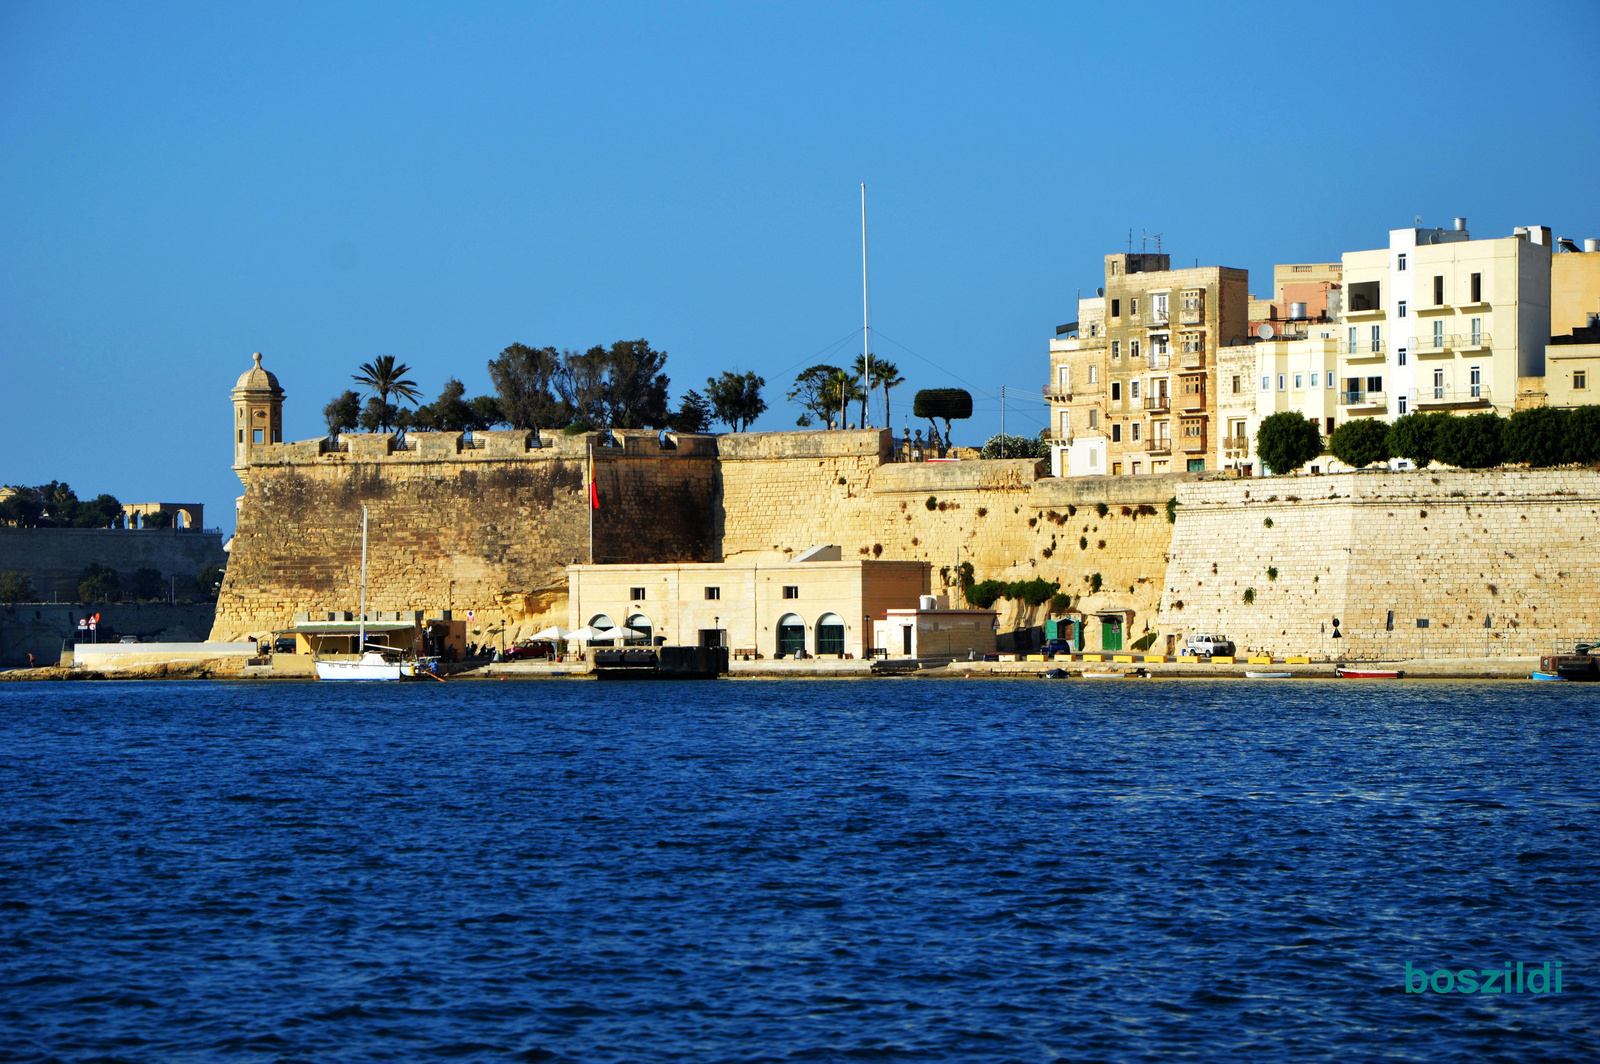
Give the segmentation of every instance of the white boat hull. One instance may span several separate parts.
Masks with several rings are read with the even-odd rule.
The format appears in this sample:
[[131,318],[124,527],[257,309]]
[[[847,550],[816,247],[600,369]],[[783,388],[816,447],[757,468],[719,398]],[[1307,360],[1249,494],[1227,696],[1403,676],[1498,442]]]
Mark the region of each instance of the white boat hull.
[[414,678],[417,674],[415,662],[389,662],[376,655],[365,655],[361,661],[318,661],[314,663],[318,680],[396,681]]

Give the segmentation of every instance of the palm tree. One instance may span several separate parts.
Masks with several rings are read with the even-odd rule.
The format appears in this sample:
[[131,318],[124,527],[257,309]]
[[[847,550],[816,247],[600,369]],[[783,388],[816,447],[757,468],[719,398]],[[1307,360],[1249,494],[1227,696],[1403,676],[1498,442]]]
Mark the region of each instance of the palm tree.
[[861,428],[870,427],[868,400],[872,391],[877,385],[883,363],[870,353],[856,357],[854,366],[857,379],[862,383],[863,389],[860,396],[861,408]]
[[892,429],[889,407],[889,390],[904,383],[904,378],[900,376],[896,365],[886,360],[874,358],[874,377],[869,387],[882,387],[885,405],[885,425]]
[[[359,373],[351,376],[355,382],[376,393],[384,410],[387,411],[390,394],[397,399],[416,404],[420,397],[420,392],[415,382],[404,377],[411,370],[407,364],[397,364],[394,355],[383,355],[359,367]],[[380,423],[380,430],[386,430],[390,427],[386,415]]]
[[862,397],[865,393],[859,386],[858,377],[843,369],[837,369],[829,380],[829,386],[839,404],[840,418],[838,428],[846,429],[848,405],[852,400]]

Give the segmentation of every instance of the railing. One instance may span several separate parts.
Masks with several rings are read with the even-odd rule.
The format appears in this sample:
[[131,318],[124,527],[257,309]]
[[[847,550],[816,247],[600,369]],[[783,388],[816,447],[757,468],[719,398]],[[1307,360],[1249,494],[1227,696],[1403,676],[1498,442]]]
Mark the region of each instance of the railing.
[[1164,312],[1151,311],[1147,316],[1146,322],[1146,326],[1150,328],[1164,328],[1169,326],[1170,319],[1168,313]]
[[1458,334],[1423,334],[1415,337],[1411,351],[1419,355],[1425,355],[1437,353],[1447,353],[1463,347],[1487,346],[1488,334],[1482,334],[1475,338]]
[[1346,406],[1359,406],[1386,405],[1386,395],[1384,391],[1378,390],[1349,390],[1339,392],[1339,405]]
[[1170,352],[1161,352],[1148,355],[1147,364],[1148,369],[1153,370],[1165,370],[1169,368],[1170,362]]
[[1381,340],[1374,343],[1351,343],[1347,341],[1340,341],[1338,349],[1338,353],[1353,357],[1371,357],[1381,355],[1384,351],[1384,344]]
[[1146,452],[1152,455],[1159,455],[1170,454],[1172,449],[1171,444],[1171,439],[1167,437],[1155,438],[1148,441],[1145,447]]
[[1070,397],[1074,390],[1069,386],[1048,385],[1048,384],[1042,387],[1042,392],[1045,397],[1051,399],[1060,399],[1064,400]]
[[1143,409],[1152,412],[1165,412],[1170,410],[1170,396],[1162,394],[1145,397],[1143,401]]
[[1241,458],[1249,455],[1249,437],[1239,436],[1241,437],[1223,437],[1224,457],[1231,458]]
[[1447,385],[1426,387],[1413,390],[1411,394],[1412,404],[1417,407],[1487,405],[1492,402],[1490,385],[1483,384],[1456,387]]
[[1185,370],[1202,369],[1205,364],[1205,354],[1202,350],[1195,352],[1181,352],[1180,357],[1180,367]]

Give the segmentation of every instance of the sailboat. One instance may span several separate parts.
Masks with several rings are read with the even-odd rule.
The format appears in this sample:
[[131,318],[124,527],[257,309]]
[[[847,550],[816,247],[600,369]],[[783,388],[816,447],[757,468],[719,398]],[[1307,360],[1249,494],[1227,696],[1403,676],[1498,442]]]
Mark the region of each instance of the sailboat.
[[361,583],[360,588],[360,621],[358,641],[361,656],[354,661],[315,660],[314,667],[318,680],[396,681],[415,678],[418,674],[416,662],[399,660],[394,649],[365,644],[365,605],[367,574],[367,546],[368,516],[367,507],[363,506]]

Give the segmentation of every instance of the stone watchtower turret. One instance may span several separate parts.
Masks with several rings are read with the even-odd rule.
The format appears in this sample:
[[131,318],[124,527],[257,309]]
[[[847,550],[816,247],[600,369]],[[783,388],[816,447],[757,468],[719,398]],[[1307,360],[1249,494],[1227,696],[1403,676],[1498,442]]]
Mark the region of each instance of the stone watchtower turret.
[[282,442],[282,406],[284,394],[275,375],[261,368],[262,355],[258,352],[254,354],[254,366],[240,377],[231,393],[235,410],[235,456],[233,466],[242,481],[250,463],[253,447]]

